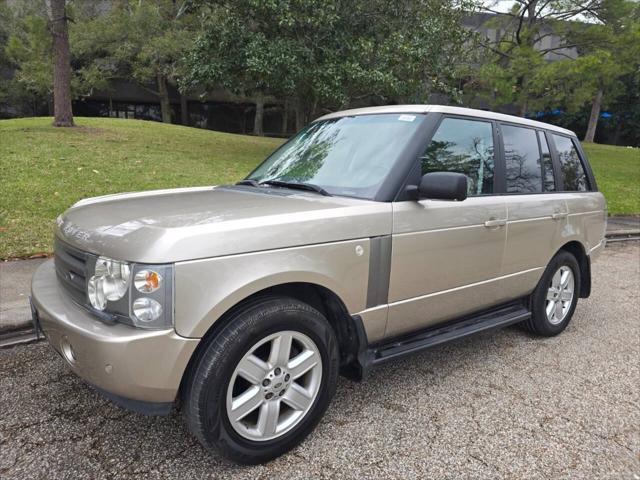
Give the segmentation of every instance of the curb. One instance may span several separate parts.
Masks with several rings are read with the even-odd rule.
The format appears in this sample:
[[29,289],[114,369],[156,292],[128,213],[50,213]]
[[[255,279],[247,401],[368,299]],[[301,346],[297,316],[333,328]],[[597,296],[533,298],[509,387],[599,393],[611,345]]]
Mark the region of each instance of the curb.
[[0,332],[0,349],[8,348],[19,345],[34,343],[44,340],[43,336],[36,334],[33,328],[27,329],[23,329]]
[[612,242],[631,241],[640,239],[640,229],[621,229],[610,231],[605,233],[605,237],[607,241],[607,243]]

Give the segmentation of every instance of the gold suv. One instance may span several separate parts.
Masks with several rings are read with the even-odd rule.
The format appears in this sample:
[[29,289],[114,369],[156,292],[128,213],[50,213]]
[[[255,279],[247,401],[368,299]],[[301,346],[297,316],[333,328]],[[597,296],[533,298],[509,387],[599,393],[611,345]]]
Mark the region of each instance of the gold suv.
[[590,262],[603,250],[607,208],[575,133],[552,125],[490,112],[442,106],[408,105],[369,108],[339,112],[317,119],[278,149],[238,184],[111,195],[79,201],[58,218],[54,260],[42,265],[32,280],[33,320],[72,370],[117,404],[146,414],[165,414],[178,404],[193,434],[205,445],[240,463],[258,463],[276,457],[301,442],[319,422],[334,393],[338,374],[361,380],[371,366],[480,331],[518,323],[541,336],[557,335],[568,325],[579,297],[588,297],[591,285]]

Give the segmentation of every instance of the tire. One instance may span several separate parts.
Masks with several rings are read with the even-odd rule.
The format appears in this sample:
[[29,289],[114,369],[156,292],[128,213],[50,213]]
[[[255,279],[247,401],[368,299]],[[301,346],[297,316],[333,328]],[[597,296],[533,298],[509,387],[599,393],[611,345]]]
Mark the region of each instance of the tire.
[[[227,324],[204,348],[187,382],[183,398],[186,421],[191,432],[206,448],[219,451],[224,457],[241,464],[255,464],[265,462],[281,455],[301,443],[322,418],[335,392],[339,368],[338,344],[334,331],[324,316],[314,308],[295,299],[278,297],[266,297],[256,302],[252,302],[232,315]],[[297,378],[306,367],[306,372]]]
[[[570,253],[564,250],[557,253],[549,263],[530,299],[532,316],[524,324],[525,328],[535,334],[548,337],[557,335],[565,329],[571,320],[577,304],[581,283],[580,269],[576,258]],[[573,283],[571,290],[570,301],[568,292],[569,280]],[[562,286],[564,280],[568,285]],[[552,310],[550,315],[547,309]],[[561,283],[557,286],[559,278]]]

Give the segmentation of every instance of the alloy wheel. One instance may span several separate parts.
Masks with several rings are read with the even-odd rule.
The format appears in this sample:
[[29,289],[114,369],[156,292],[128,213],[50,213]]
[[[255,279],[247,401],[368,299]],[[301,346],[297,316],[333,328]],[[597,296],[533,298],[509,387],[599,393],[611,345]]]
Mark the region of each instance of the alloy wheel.
[[546,297],[546,313],[548,321],[554,325],[561,323],[567,315],[571,307],[573,301],[575,280],[572,269],[567,266],[561,266],[553,276]]
[[237,365],[227,388],[226,409],[229,421],[234,430],[244,438],[255,441],[265,441],[277,438],[289,431],[301,422],[314,403],[320,388],[322,377],[322,362],[320,352],[316,344],[305,334],[295,331],[281,331],[266,337],[252,346]]

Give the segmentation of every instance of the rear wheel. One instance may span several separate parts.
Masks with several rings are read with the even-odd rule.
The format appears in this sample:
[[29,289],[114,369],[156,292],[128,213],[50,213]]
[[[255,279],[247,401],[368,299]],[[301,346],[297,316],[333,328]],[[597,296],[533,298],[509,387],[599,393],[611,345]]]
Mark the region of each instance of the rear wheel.
[[307,436],[322,417],[335,391],[338,372],[338,348],[334,332],[322,314],[308,305],[289,298],[265,298],[236,313],[229,323],[209,344],[201,356],[185,392],[185,412],[190,429],[205,447],[215,448],[228,458],[240,463],[251,464],[267,461],[293,448]]
[[544,336],[555,336],[564,330],[573,316],[579,295],[581,278],[578,262],[572,254],[562,250],[551,260],[531,297],[531,306],[532,314],[531,319],[525,322],[527,329],[534,333]]

